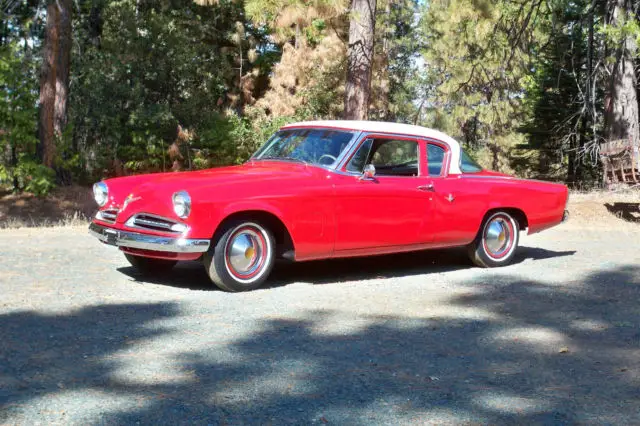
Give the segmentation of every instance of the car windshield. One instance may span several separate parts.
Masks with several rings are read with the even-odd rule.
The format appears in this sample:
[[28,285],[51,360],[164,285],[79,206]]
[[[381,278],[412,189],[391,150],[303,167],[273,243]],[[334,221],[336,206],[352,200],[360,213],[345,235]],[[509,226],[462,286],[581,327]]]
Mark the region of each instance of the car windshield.
[[476,173],[481,171],[484,169],[476,162],[463,150],[461,150],[460,168],[463,173]]
[[323,166],[333,166],[354,136],[352,132],[330,129],[316,129],[292,129],[279,131],[253,156],[253,160],[271,160],[298,161]]

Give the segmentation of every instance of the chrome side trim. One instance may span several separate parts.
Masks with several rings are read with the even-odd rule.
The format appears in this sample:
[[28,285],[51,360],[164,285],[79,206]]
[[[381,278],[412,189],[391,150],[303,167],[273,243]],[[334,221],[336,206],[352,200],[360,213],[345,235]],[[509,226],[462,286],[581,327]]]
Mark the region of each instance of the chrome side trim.
[[520,178],[515,176],[485,175],[479,175],[472,173],[465,173],[458,175],[458,179],[473,179],[502,180],[517,181],[534,182],[547,184],[558,185],[565,185],[558,182],[548,181],[537,179],[532,179]]
[[92,222],[89,226],[89,233],[104,243],[120,247],[126,247],[153,251],[183,253],[200,253],[205,252],[209,249],[210,241],[207,239],[192,239],[165,237],[156,236],[114,229],[102,226]]
[[493,179],[514,180],[521,180],[521,179],[511,176],[489,175],[480,175],[464,173],[459,175],[458,176],[459,179]]

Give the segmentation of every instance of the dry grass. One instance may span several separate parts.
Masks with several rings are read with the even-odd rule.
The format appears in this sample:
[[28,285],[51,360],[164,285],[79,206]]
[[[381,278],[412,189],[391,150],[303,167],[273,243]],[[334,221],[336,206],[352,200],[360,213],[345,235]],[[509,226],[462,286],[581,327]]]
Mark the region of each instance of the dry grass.
[[[45,198],[38,198],[28,194],[22,194],[0,193],[0,229],[32,228],[37,227],[62,228],[80,226],[86,226],[96,209],[95,203],[88,188],[73,186],[58,189],[52,194]],[[601,190],[586,192],[571,192],[568,206],[571,216],[567,226],[584,227],[590,227],[606,221],[607,226],[621,227],[631,230],[640,230],[640,188],[627,187],[612,191]]]
[[55,220],[44,218],[32,218],[12,217],[0,222],[0,229],[40,228],[64,228],[86,226],[89,224],[90,219],[82,213],[75,211],[77,212],[65,214],[63,218]]
[[605,189],[586,191],[570,191],[570,200],[575,201],[588,201],[611,202],[640,202],[640,186],[625,186],[627,187],[622,187],[612,190],[603,190]]
[[27,193],[17,194],[9,192],[0,192],[0,229],[34,227],[66,227],[86,224],[96,209],[90,189],[82,186],[59,187],[47,197],[40,198]]

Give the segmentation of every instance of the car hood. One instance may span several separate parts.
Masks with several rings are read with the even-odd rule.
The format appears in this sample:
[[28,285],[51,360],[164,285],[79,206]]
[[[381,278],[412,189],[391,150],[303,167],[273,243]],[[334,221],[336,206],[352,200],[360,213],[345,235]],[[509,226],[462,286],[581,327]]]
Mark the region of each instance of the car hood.
[[221,186],[226,186],[257,181],[291,179],[296,179],[316,173],[321,169],[300,163],[277,161],[251,161],[242,165],[209,169],[199,171],[163,173],[140,175],[110,179],[106,181],[109,188],[110,197],[119,205],[127,196],[148,196],[156,192],[164,194],[172,194],[180,190],[193,191]]

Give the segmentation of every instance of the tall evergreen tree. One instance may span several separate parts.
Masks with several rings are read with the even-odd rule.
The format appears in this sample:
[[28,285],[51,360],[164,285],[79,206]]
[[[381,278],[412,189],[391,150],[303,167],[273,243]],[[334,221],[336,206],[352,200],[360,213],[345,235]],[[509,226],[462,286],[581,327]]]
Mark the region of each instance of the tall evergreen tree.
[[594,165],[598,160],[596,153],[601,134],[602,120],[602,90],[596,90],[601,77],[596,64],[603,51],[603,37],[594,30],[602,21],[595,0],[572,0],[555,3],[555,7],[542,25],[542,31],[548,34],[548,42],[537,49],[534,78],[525,96],[532,109],[531,121],[524,128],[529,137],[528,144],[538,155],[526,158],[526,162],[519,164],[520,168],[527,168],[532,171],[532,175],[540,178],[565,179],[572,184],[578,181],[594,178]]
[[418,121],[444,130],[461,139],[477,153],[486,167],[507,172],[513,171],[510,164],[514,156],[514,148],[524,142],[524,136],[519,131],[519,126],[527,120],[528,112],[524,99],[527,87],[530,83],[535,40],[540,43],[545,43],[545,36],[539,32],[537,24],[540,20],[543,0],[516,2],[504,0],[495,1],[481,0],[434,0],[425,5],[421,27],[426,40],[423,55],[425,66],[424,98],[422,102],[425,106]]

